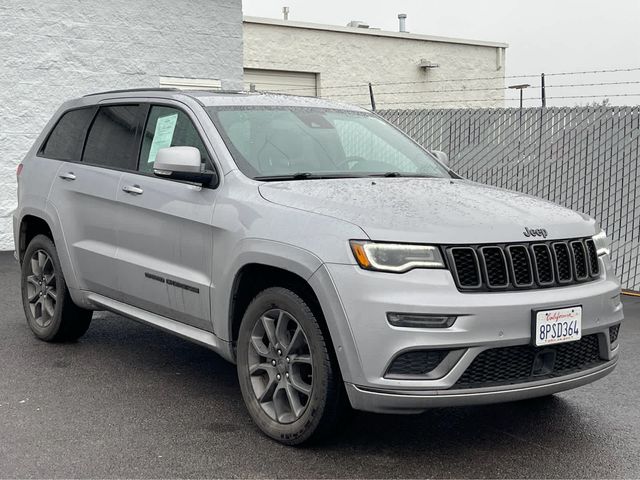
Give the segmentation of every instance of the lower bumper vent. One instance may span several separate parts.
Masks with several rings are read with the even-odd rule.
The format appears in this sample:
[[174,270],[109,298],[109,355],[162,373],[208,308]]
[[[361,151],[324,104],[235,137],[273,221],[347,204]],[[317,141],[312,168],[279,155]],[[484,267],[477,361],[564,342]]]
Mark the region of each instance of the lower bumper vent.
[[545,347],[536,347],[529,345],[496,348],[483,351],[475,359],[456,383],[453,388],[478,388],[529,382],[566,375],[595,367],[607,361],[600,358],[599,347],[599,339],[597,334],[588,335],[577,341]]
[[403,353],[397,356],[390,365],[385,376],[387,378],[412,376],[412,377],[425,375],[437,368],[450,351],[446,350],[417,350]]
[[616,325],[609,328],[609,331],[610,343],[613,344],[617,342],[620,328],[620,324]]

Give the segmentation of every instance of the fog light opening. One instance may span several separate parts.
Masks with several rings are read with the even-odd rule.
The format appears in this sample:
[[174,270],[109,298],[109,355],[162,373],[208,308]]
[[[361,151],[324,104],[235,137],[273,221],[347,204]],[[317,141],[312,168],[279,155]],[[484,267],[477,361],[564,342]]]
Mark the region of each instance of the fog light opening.
[[620,329],[620,324],[619,324],[609,327],[609,334],[610,342],[611,346],[616,346],[618,342],[619,331]]
[[454,316],[427,314],[403,313],[388,312],[387,315],[388,322],[392,325],[397,327],[420,328],[450,328],[455,322],[458,317]]

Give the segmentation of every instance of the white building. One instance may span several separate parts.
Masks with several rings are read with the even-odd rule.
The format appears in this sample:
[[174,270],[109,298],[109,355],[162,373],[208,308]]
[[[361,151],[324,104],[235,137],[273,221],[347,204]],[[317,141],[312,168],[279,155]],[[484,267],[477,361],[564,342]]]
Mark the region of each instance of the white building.
[[172,85],[186,82],[179,76],[205,80],[195,85],[228,88],[242,88],[242,16],[240,0],[1,0],[0,5],[0,56],[2,63],[0,70],[0,250],[13,249],[11,219],[16,197],[15,168],[54,111],[65,99],[97,91],[121,88]]
[[245,88],[254,83],[256,89],[298,94],[315,95],[370,107],[369,82],[373,84],[374,96],[379,109],[390,108],[503,107],[505,51],[508,45],[504,43],[439,37],[401,31],[393,32],[371,28],[361,22],[352,22],[345,27],[251,17],[244,17],[244,50]]

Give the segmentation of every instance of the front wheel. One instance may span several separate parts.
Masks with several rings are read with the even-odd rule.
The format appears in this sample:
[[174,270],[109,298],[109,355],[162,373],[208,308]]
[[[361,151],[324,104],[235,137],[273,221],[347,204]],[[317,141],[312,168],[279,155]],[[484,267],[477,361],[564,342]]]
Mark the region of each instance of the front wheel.
[[316,317],[306,302],[294,292],[285,288],[275,287],[265,290],[257,295],[246,310],[240,328],[237,347],[237,366],[239,381],[244,401],[253,420],[265,434],[285,444],[294,445],[324,436],[333,431],[345,408],[342,388],[338,369],[330,355],[327,342]]
[[29,243],[24,256],[21,272],[21,283],[23,306],[28,325],[36,336],[40,339],[49,342],[59,342],[76,340],[86,332],[91,322],[92,312],[81,308],[75,305],[69,294],[55,246],[49,238],[43,235],[38,235]]

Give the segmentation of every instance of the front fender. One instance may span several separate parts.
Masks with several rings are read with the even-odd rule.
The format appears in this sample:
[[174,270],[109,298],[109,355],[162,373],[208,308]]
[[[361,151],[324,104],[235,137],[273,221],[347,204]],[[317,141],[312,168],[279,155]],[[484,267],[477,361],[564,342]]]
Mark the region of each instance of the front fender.
[[214,286],[212,311],[214,322],[214,329],[216,336],[226,341],[231,341],[232,335],[230,319],[231,307],[231,295],[238,272],[245,266],[251,264],[259,264],[279,268],[293,273],[308,281],[314,273],[322,264],[321,259],[311,252],[296,246],[276,241],[256,238],[246,238],[237,243],[234,252],[227,252],[227,257],[232,259],[224,270],[217,273],[216,278],[220,280]]
[[319,257],[309,251],[293,245],[265,239],[249,238],[238,243],[234,259],[224,273],[220,274],[221,283],[215,286],[214,305],[214,329],[216,336],[228,342],[232,340],[231,305],[231,295],[238,272],[245,266],[251,264],[259,264],[279,268],[294,273],[306,281],[314,292],[320,304],[331,338],[343,378],[346,382],[359,383],[362,370],[359,364],[360,360],[347,319],[334,283],[328,271]]

